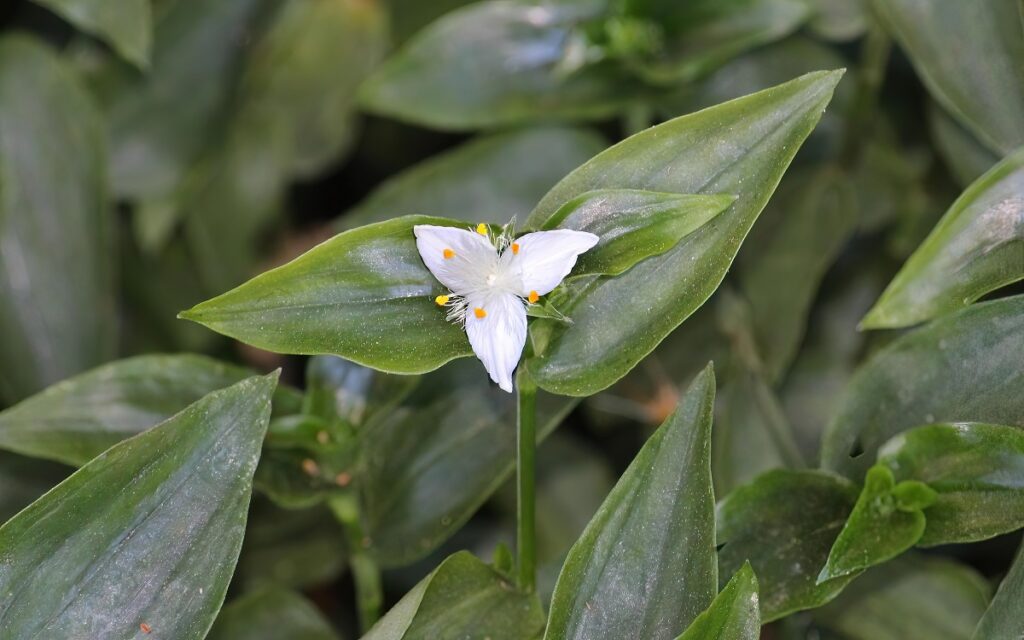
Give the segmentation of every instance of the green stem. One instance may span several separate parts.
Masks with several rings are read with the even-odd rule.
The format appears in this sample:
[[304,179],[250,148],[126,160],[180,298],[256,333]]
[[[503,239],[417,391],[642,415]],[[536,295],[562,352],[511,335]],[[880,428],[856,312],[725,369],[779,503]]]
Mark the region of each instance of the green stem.
[[332,498],[329,504],[336,517],[341,524],[345,533],[350,566],[356,591],[357,607],[361,633],[365,634],[380,618],[383,601],[383,593],[380,570],[375,560],[366,551],[366,541],[360,521],[358,505],[353,495],[345,495]]
[[531,592],[535,589],[536,573],[535,523],[535,463],[536,441],[536,387],[526,371],[525,367],[520,367],[516,382],[518,395],[517,410],[517,483],[518,489],[517,520],[518,581],[520,589],[526,592]]

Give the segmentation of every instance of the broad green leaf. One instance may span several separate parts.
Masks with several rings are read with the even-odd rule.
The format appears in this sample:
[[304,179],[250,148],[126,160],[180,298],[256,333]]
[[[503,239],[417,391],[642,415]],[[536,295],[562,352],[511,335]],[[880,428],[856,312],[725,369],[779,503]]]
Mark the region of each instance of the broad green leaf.
[[[921,509],[931,505],[935,498],[934,492],[923,485],[907,485],[909,481],[896,485],[892,470],[883,465],[877,465],[868,471],[861,494],[843,529],[833,545],[827,561],[818,578],[819,583],[840,577],[858,573],[872,566],[880,564],[906,551],[919,541],[925,529],[925,516]],[[900,499],[902,493],[916,491],[925,495],[925,500],[909,504]]]
[[1024,431],[1016,427],[975,423],[929,425],[912,429],[896,436],[879,449],[878,462],[892,470],[897,480],[913,480],[923,482],[937,492],[937,500],[925,512],[927,524],[919,544],[926,546],[983,540],[1021,528],[1024,524]]
[[573,31],[596,15],[594,8],[580,3],[552,3],[537,6],[505,0],[495,0],[467,6],[441,17],[410,40],[365,82],[359,94],[363,107],[374,113],[435,128],[457,130],[502,126],[543,118],[593,119],[611,116],[635,98],[637,83],[607,64],[590,65],[574,71],[560,68],[574,39]]
[[638,189],[677,193],[735,193],[739,199],[726,211],[662,255],[646,260],[618,277],[594,279],[570,291],[570,303],[559,308],[575,321],[570,329],[555,326],[546,350],[529,361],[531,375],[544,389],[563,394],[590,395],[613,384],[656,347],[661,340],[705,302],[721,282],[745,236],[777,184],[790,160],[819,118],[843,72],[812,73],[785,84],[659,125],[632,137],[602,153],[566,177],[548,193],[533,212],[527,225],[538,225],[571,199],[595,189]]
[[0,454],[0,524],[6,521],[38,498],[65,478],[72,471],[62,465],[44,462],[4,452]]
[[857,497],[857,489],[850,481],[819,471],[774,470],[764,474],[751,483],[734,491],[719,503],[716,512],[720,577],[736,573],[748,559],[758,577],[762,622],[772,621],[800,610],[818,607],[834,598],[850,581],[850,576],[820,584],[815,583],[819,570],[825,563],[831,547],[853,507]]
[[1024,370],[1019,366],[1024,358],[1024,295],[979,304],[938,319],[900,338],[876,354],[858,370],[848,386],[843,401],[826,431],[822,448],[822,466],[858,480],[874,461],[878,447],[893,436],[912,427],[937,422],[980,421],[996,424],[1024,426],[1024,395],[1014,392],[1024,381]]
[[196,321],[220,333],[263,349],[284,353],[307,354],[334,354],[376,369],[396,373],[424,373],[471,352],[463,329],[447,321],[433,300],[443,289],[423,264],[414,242],[413,227],[418,224],[461,226],[456,221],[422,216],[408,216],[343,232],[287,264],[267,272],[230,291],[180,314],[182,318]]
[[928,122],[931,136],[938,152],[960,184],[966,188],[999,161],[999,156],[984,146],[968,131],[943,109],[930,101],[928,111]]
[[478,0],[434,0],[428,3],[417,0],[385,0],[384,4],[389,9],[390,29],[393,40],[397,43],[402,43],[421,29],[446,13]]
[[[358,482],[362,500],[363,525],[372,545],[370,551],[383,566],[401,566],[423,557],[455,533],[513,472],[515,456],[515,398],[490,384],[477,362],[463,361],[424,377],[416,391],[396,409],[359,428],[360,458]],[[541,394],[538,400],[538,438],[546,437],[576,403],[569,399]]]
[[564,228],[592,233],[600,237],[598,244],[578,258],[574,273],[583,274],[618,275],[643,259],[663,253],[728,208],[737,198],[727,195],[685,195],[634,190],[598,190],[586,193],[568,202],[543,223],[542,229]]
[[85,32],[95,35],[106,41],[126,60],[143,69],[148,68],[152,36],[152,21],[150,0],[119,0],[115,2],[108,0],[34,0],[35,2],[52,10]]
[[[0,413],[0,447],[26,455],[58,461],[75,466],[84,464],[110,447],[161,422],[207,394],[253,375],[251,371],[198,355],[145,355],[112,362],[57,384]],[[275,391],[274,400],[276,412],[291,413],[297,411],[301,400],[295,390],[282,386]]]
[[116,324],[113,303],[113,213],[106,194],[107,164],[102,122],[92,101],[77,78],[49,48],[25,35],[11,35],[0,38],[0,333],[0,398],[8,402],[16,401],[50,384],[102,362],[113,354]]
[[441,215],[465,221],[504,224],[515,217],[523,222],[531,209],[558,180],[607,146],[598,134],[586,129],[547,125],[524,128],[476,138],[454,149],[437,155],[382,182],[368,197],[338,220],[339,229],[346,229],[407,214]]
[[1024,144],[1024,68],[1019,63],[1024,57],[1024,34],[1018,0],[990,0],[966,2],[950,2],[946,0],[874,0],[873,7],[883,23],[902,45],[933,97],[992,150],[1002,155]]
[[701,614],[677,640],[758,640],[760,636],[760,616],[757,579],[749,563],[745,563],[720,592],[707,610]]
[[536,597],[519,593],[508,578],[489,567],[467,552],[459,552],[447,559],[408,593],[364,636],[362,640],[459,640],[469,637],[489,638],[493,640],[531,640],[539,636],[544,627],[544,611]]
[[862,323],[863,329],[890,328],[907,326],[964,308],[991,291],[1024,278],[1024,147],[1004,159],[967,188],[902,268]]
[[713,370],[708,366],[694,381],[675,412],[648,440],[570,551],[555,589],[545,639],[552,640],[595,638],[675,638],[710,605],[716,592],[717,578],[715,551],[714,504],[710,465],[710,439],[715,387]]
[[1019,640],[1024,634],[1024,610],[1019,606],[1024,593],[1024,552],[1019,550],[1009,572],[1003,579],[994,597],[974,631],[971,640]]
[[854,582],[840,597],[825,607],[814,612],[814,617],[827,628],[840,633],[846,640],[968,640],[989,599],[989,588],[982,576],[968,567],[946,559],[908,556],[873,569]]
[[316,356],[309,359],[306,368],[306,393],[303,403],[304,413],[318,416],[329,421],[341,421],[357,427],[371,422],[377,417],[386,413],[402,402],[420,384],[420,377],[385,375],[343,359],[332,356]]
[[0,609],[0,626],[9,640],[73,634],[82,637],[116,640],[139,637],[142,623],[166,638],[202,640],[222,603],[241,547],[254,472],[269,414],[277,373],[247,380],[203,398],[158,427],[116,446],[92,461],[0,528],[0,590],[8,595]]
[[243,596],[227,604],[221,611],[207,638],[209,640],[274,640],[286,638],[290,640],[335,640],[339,638],[328,621],[313,603],[295,592],[279,588],[267,588]]

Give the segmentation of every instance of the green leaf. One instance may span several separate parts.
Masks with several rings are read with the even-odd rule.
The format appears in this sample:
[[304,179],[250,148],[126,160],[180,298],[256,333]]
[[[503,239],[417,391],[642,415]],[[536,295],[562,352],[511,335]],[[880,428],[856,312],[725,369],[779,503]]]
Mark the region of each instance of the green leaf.
[[[925,517],[920,508],[913,508],[899,499],[897,493],[904,494],[914,491],[906,486],[898,492],[893,473],[887,466],[876,465],[868,471],[861,494],[843,529],[833,545],[827,561],[818,578],[819,583],[840,577],[858,573],[869,567],[880,564],[897,556],[910,548],[920,540],[925,528]],[[927,486],[924,491],[918,492],[927,495]],[[934,501],[934,491],[929,497]]]
[[0,454],[0,524],[6,521],[38,498],[65,478],[71,472],[68,468],[58,464],[48,463],[4,452]]
[[856,486],[843,479],[820,471],[775,470],[765,473],[750,484],[735,490],[719,503],[716,512],[720,576],[736,573],[748,559],[758,577],[762,622],[769,622],[800,610],[818,607],[834,598],[853,578],[844,577],[821,584],[816,583],[819,568],[825,564],[830,549],[858,498]]
[[[933,97],[992,150],[1002,155],[1024,144],[1024,68],[1018,62],[1024,58],[1024,35],[1018,1],[1010,0],[994,0],[979,2],[949,2],[945,0],[874,0],[873,6],[879,18],[904,48]],[[951,39],[959,44],[950,47]]]
[[1019,606],[1024,593],[1024,551],[1019,550],[1008,574],[1003,579],[995,595],[970,638],[974,640],[1018,640],[1024,632],[1024,610]]
[[862,328],[890,328],[907,326],[964,308],[991,291],[1024,278],[1024,147],[1003,160],[968,187],[909,259],[862,322]]
[[410,214],[435,214],[466,221],[505,224],[514,217],[524,220],[532,208],[559,179],[605,148],[606,144],[599,135],[587,129],[548,125],[525,128],[476,138],[460,146],[432,157],[382,182],[368,197],[338,220],[339,230]]
[[598,190],[586,193],[568,202],[543,223],[541,229],[563,228],[593,233],[600,238],[598,244],[580,257],[574,270],[574,275],[618,275],[643,259],[663,253],[728,208],[737,198],[727,195],[684,195],[633,190]]
[[[53,460],[76,466],[84,464],[110,447],[161,422],[207,394],[253,375],[249,370],[197,355],[146,355],[112,362],[57,384],[0,413],[0,448],[31,456]],[[274,394],[275,411],[287,413],[297,411],[301,400],[295,390],[281,386]]]
[[809,6],[813,13],[808,25],[809,29],[816,35],[829,41],[846,42],[860,37],[867,30],[869,11],[868,0],[804,0]]
[[912,429],[896,436],[879,449],[878,463],[889,467],[899,480],[913,480],[925,483],[938,494],[934,503],[926,510],[927,526],[919,544],[924,546],[979,541],[1024,527],[1024,437],[1024,431],[1016,427],[974,423],[928,425]]
[[661,340],[705,302],[721,282],[749,228],[753,224],[797,149],[816,123],[843,72],[821,72],[804,76],[789,83],[687,116],[681,117],[635,135],[602,153],[566,177],[548,193],[533,212],[527,225],[538,225],[571,199],[594,189],[637,189],[677,193],[731,193],[740,196],[733,206],[662,255],[646,260],[618,277],[594,279],[571,290],[569,304],[560,307],[574,322],[571,328],[555,327],[547,349],[529,361],[531,375],[541,387],[553,392],[588,396],[611,385],[654,349]]
[[363,107],[374,113],[440,129],[460,130],[508,125],[541,118],[592,119],[613,115],[634,98],[637,83],[608,65],[585,66],[572,72],[559,68],[575,39],[573,32],[586,21],[597,16],[594,8],[582,3],[556,3],[540,6],[499,0],[474,4],[447,14],[416,35],[378,69],[362,87],[360,96]]
[[822,467],[859,479],[874,460],[878,447],[893,436],[911,427],[938,422],[978,421],[1000,424],[1024,426],[1024,395],[1012,392],[1024,381],[1024,372],[1019,365],[1024,359],[1024,295],[978,304],[936,320],[898,339],[876,354],[858,370],[848,386],[844,397],[825,433],[822,449]]
[[570,551],[552,597],[546,640],[574,638],[674,638],[711,604],[717,585],[713,496],[710,466],[710,439],[715,386],[710,364],[693,382],[676,411],[648,440]]
[[677,640],[758,640],[760,636],[760,617],[757,578],[748,562],[733,576],[706,611],[701,614]]
[[327,619],[317,609],[314,604],[295,592],[277,588],[267,588],[238,598],[223,608],[208,636],[207,640],[272,640],[284,638],[291,640],[336,640],[340,637],[335,633]]
[[506,578],[467,552],[460,552],[449,557],[405,596],[364,636],[362,640],[458,640],[469,637],[489,638],[493,640],[531,640],[539,636],[544,627],[543,610],[537,597],[520,593]]
[[964,187],[968,186],[998,162],[999,156],[984,146],[968,131],[943,109],[930,101],[928,111],[928,122],[931,135],[937,151],[959,183]]
[[316,356],[309,359],[306,368],[306,394],[303,404],[304,413],[318,416],[329,421],[340,421],[356,427],[372,422],[375,418],[384,415],[402,402],[420,384],[420,377],[383,375],[373,370],[334,356]]
[[272,352],[303,354],[334,354],[379,370],[397,373],[422,373],[472,353],[463,329],[447,321],[432,299],[443,289],[423,264],[415,245],[413,226],[420,224],[462,226],[457,221],[419,216],[408,216],[343,232],[287,264],[267,272],[230,291],[181,313],[180,317],[200,323],[220,333]]
[[8,595],[0,612],[0,626],[11,640],[75,633],[83,637],[113,639],[139,638],[141,623],[167,638],[202,640],[210,627],[223,600],[241,546],[254,472],[269,417],[271,396],[277,379],[277,373],[261,378],[250,378],[224,390],[212,393],[158,427],[118,445],[92,461],[0,528],[0,549],[5,560],[0,569],[0,590]]
[[102,362],[113,354],[116,324],[113,303],[113,218],[105,187],[107,161],[101,119],[89,95],[53,51],[26,35],[9,35],[0,39],[0,304],[0,398],[11,403],[50,384]]
[[114,2],[107,0],[33,0],[39,4],[45,6],[64,18],[80,29],[105,40],[126,60],[143,69],[148,68],[150,51],[152,43],[152,21],[150,0],[121,0]]
[[832,603],[814,612],[814,617],[827,628],[840,633],[848,640],[968,640],[989,599],[989,588],[984,578],[972,569],[947,559],[907,556],[868,571]]

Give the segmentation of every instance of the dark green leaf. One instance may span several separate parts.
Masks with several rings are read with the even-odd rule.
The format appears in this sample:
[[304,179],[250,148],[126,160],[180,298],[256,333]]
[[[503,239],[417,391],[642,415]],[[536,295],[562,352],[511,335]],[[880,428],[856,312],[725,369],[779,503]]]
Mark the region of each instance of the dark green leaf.
[[316,356],[309,359],[306,368],[306,396],[304,402],[304,413],[318,416],[329,421],[339,420],[354,426],[366,424],[389,411],[402,402],[419,384],[420,378],[416,376],[400,376],[384,375],[341,358],[330,356]]
[[719,576],[736,573],[748,559],[758,577],[763,622],[769,622],[799,610],[818,607],[835,597],[851,581],[849,576],[818,585],[816,581],[819,570],[825,563],[831,547],[853,507],[857,496],[857,488],[844,479],[818,471],[775,470],[762,475],[752,483],[734,491],[718,504],[716,517],[719,549]]
[[822,466],[858,479],[874,461],[878,447],[893,436],[911,427],[936,422],[980,421],[1010,425],[1024,425],[1024,395],[1015,392],[1024,380],[1024,370],[1019,366],[1024,359],[1024,295],[974,305],[957,313],[942,317],[900,338],[878,353],[861,367],[850,383],[838,411],[826,432],[822,449]]
[[544,628],[543,610],[537,598],[519,593],[506,578],[467,552],[460,552],[447,559],[408,593],[364,636],[363,640],[459,640],[469,637],[489,638],[493,640],[534,640]]
[[142,68],[148,67],[152,36],[152,21],[150,0],[120,0],[116,2],[109,0],[33,0],[38,3],[49,8],[82,30],[106,40],[125,59]]
[[960,184],[964,187],[968,186],[998,162],[999,158],[995,153],[984,146],[968,131],[943,109],[930,101],[928,112],[928,122],[931,135],[938,152]]
[[25,35],[13,35],[0,38],[0,259],[0,389],[0,398],[14,402],[52,383],[100,363],[112,355],[115,335],[112,258],[113,218],[106,192],[107,166],[102,122],[90,97],[53,51]]
[[867,30],[867,26],[869,13],[868,0],[805,0],[812,10],[812,15],[808,25],[813,33],[827,40],[843,42],[855,39],[863,34]]
[[758,640],[760,636],[760,616],[757,580],[749,563],[745,563],[737,573],[733,576],[706,611],[701,614],[677,640]]
[[38,498],[65,478],[72,471],[62,465],[47,463],[4,452],[0,454],[0,524],[6,521]]
[[654,127],[610,148],[569,175],[546,195],[527,222],[534,225],[546,220],[566,202],[590,190],[627,188],[679,193],[731,193],[740,196],[733,206],[664,254],[645,261],[618,277],[595,279],[573,289],[570,303],[559,308],[575,321],[571,328],[556,327],[545,351],[529,361],[531,374],[541,387],[561,394],[588,395],[607,387],[624,375],[708,298],[722,280],[745,235],[760,212],[797,149],[815,125],[842,72],[822,72],[804,76],[786,84]]
[[890,328],[907,326],[964,308],[989,292],[1024,278],[1024,147],[999,163],[965,190],[930,234],[909,259],[862,322],[864,328]]
[[925,483],[938,493],[937,501],[925,511],[927,526],[919,544],[926,546],[982,540],[1024,527],[1024,431],[1016,427],[974,423],[928,425],[909,430],[895,437],[879,449],[878,462],[892,470],[897,480],[915,480]]
[[208,640],[276,640],[280,639],[297,640],[336,640],[340,637],[334,632],[329,623],[312,603],[297,593],[279,588],[269,588],[243,596],[224,607],[207,637]]
[[260,275],[237,288],[180,314],[212,329],[262,349],[285,353],[310,354],[334,354],[379,370],[400,373],[421,373],[435,369],[453,359],[472,354],[463,329],[447,321],[432,299],[442,292],[441,286],[423,264],[415,245],[412,227],[418,224],[461,226],[456,221],[420,216],[408,216],[341,233],[287,264]]
[[1024,551],[1019,551],[1008,573],[1001,583],[998,590],[971,637],[972,640],[1019,640],[1024,634],[1024,610],[1020,605],[1024,592]]
[[1014,0],[990,0],[974,2],[950,2],[946,0],[874,0],[873,6],[879,17],[907,52],[933,97],[991,149],[1001,156],[1024,144],[1024,68],[1019,63],[1024,57],[1024,35],[1018,1]]
[[11,640],[67,635],[115,640],[139,637],[141,624],[146,624],[161,636],[180,640],[204,638],[222,602],[241,547],[254,472],[270,413],[270,404],[277,374],[261,378],[251,378],[205,397],[155,429],[117,445],[88,464],[0,528],[0,590],[8,595],[0,611],[0,627]]
[[[0,447],[23,454],[80,466],[115,444],[161,422],[210,392],[230,385],[252,375],[252,371],[197,355],[146,355],[112,362],[55,385],[0,413]],[[279,387],[274,396],[275,410],[280,413],[297,412],[301,400],[296,391],[287,387]]]
[[568,202],[542,224],[541,229],[563,228],[593,233],[601,238],[598,244],[580,257],[573,274],[619,275],[643,259],[663,253],[728,208],[737,198],[727,195],[685,195],[634,190],[598,190],[586,193]]
[[710,364],[694,381],[676,411],[646,443],[571,550],[555,588],[545,639],[552,640],[595,638],[674,638],[711,604],[717,587],[714,524],[714,505],[710,467],[710,439],[715,386]]

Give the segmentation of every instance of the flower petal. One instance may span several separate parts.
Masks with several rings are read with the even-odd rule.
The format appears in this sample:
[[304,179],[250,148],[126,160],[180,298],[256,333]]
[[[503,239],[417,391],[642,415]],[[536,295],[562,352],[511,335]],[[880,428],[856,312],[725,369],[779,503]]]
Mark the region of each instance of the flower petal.
[[416,238],[417,248],[426,266],[441,283],[456,294],[462,295],[480,287],[483,279],[497,260],[497,251],[485,236],[461,228],[430,225],[416,225],[413,230]]
[[527,318],[523,301],[513,294],[499,294],[487,296],[473,296],[467,300],[468,304],[466,315],[466,332],[474,352],[481,361],[491,378],[503,390],[511,393],[513,389],[512,375],[519,361],[525,344],[527,331]]
[[575,264],[578,256],[596,245],[599,240],[598,236],[591,233],[562,229],[529,233],[515,240],[517,247],[513,263],[521,275],[522,290],[518,294],[527,298],[533,290],[539,295],[545,295],[555,288],[569,273]]

